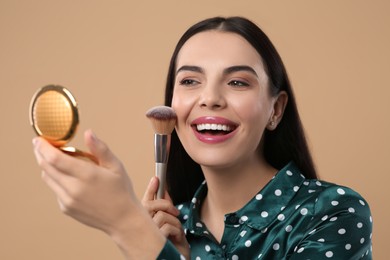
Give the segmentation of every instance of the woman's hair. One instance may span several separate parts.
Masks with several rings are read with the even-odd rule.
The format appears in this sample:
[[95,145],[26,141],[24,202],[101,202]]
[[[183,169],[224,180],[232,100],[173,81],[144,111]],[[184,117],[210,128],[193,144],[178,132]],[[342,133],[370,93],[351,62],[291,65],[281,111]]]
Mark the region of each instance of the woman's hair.
[[[277,51],[265,33],[256,25],[252,22],[242,17],[231,17],[229,18],[217,17],[204,20],[194,25],[187,30],[180,39],[175,49],[171,59],[168,73],[165,94],[165,105],[171,106],[176,73],[176,63],[178,54],[185,42],[197,33],[212,30],[235,33],[246,39],[256,50],[260,55],[265,66],[266,72],[269,78],[269,86],[271,91],[271,95],[276,95],[281,91],[285,91],[288,96],[288,100],[283,117],[275,130],[271,131],[265,130],[263,138],[263,153],[266,161],[271,165],[277,169],[282,169],[288,162],[293,161],[307,178],[317,178],[315,169],[298,112],[292,88],[288,78],[286,70],[280,57]],[[175,131],[172,134],[171,147],[167,172],[167,183],[168,191],[174,203],[177,204],[189,201],[192,197],[204,178],[200,165],[192,160],[183,147]]]

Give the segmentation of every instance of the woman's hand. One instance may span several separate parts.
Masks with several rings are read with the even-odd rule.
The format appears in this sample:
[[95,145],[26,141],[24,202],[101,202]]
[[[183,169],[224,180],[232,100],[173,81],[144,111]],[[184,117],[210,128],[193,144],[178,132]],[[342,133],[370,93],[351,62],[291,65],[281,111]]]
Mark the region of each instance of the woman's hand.
[[164,199],[160,199],[154,200],[156,194],[159,186],[159,181],[157,177],[153,177],[150,182],[145,192],[142,202],[143,205],[153,219],[157,226],[165,237],[167,237],[175,246],[178,250],[186,259],[190,259],[190,252],[189,245],[186,239],[181,223],[177,217],[180,213],[178,209],[174,206],[167,192],[165,192]]
[[[42,178],[53,191],[57,197],[61,210],[66,214],[87,225],[101,230],[109,234],[121,249],[127,258],[148,257],[155,258],[165,243],[165,239],[162,235],[136,197],[130,180],[122,164],[102,141],[96,138],[92,131],[85,131],[85,141],[92,155],[96,157],[99,163],[97,164],[69,156],[51,145],[42,138],[33,138],[34,152],[38,163],[42,170]],[[143,241],[149,241],[153,246],[151,251],[150,244],[146,247]]]

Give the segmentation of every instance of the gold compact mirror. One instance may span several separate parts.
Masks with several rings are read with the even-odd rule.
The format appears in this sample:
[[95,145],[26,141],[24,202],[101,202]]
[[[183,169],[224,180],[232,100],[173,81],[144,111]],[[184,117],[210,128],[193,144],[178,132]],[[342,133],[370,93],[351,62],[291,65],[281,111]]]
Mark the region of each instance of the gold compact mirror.
[[37,135],[43,137],[54,146],[66,153],[70,155],[85,158],[97,163],[97,159],[92,155],[79,150],[73,147],[65,146],[74,136],[79,123],[79,115],[76,101],[70,91],[64,87],[57,85],[49,85],[39,89],[34,95],[31,101],[30,108],[30,123]]

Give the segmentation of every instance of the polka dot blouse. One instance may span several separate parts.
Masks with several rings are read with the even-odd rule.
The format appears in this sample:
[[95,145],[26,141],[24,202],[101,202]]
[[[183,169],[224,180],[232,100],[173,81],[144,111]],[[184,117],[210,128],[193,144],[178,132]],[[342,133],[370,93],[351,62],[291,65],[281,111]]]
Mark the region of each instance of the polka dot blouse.
[[[180,218],[188,241],[191,247],[191,259],[199,260],[204,259],[308,259],[372,259],[372,248],[371,244],[372,230],[372,220],[368,204],[359,194],[348,188],[322,181],[305,179],[294,164],[290,163],[276,174],[274,178],[245,206],[236,212],[225,215],[225,225],[222,240],[218,243],[201,220],[199,216],[200,205],[207,193],[207,184],[203,183],[196,193],[191,202],[177,206],[181,213]],[[168,241],[157,259],[185,259],[177,251],[172,244]]]

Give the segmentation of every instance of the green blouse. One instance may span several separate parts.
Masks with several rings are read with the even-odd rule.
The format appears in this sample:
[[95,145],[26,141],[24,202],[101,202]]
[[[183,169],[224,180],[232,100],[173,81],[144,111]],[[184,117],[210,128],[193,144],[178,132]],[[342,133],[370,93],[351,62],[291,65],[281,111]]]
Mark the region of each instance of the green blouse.
[[[372,259],[372,248],[371,244],[372,232],[372,219],[368,204],[360,195],[349,188],[318,180],[306,179],[292,162],[279,171],[269,183],[245,206],[236,212],[225,215],[225,225],[224,232],[221,242],[217,242],[200,218],[200,206],[207,193],[207,186],[205,182],[199,188],[191,202],[177,206],[181,213],[179,217],[182,223],[186,236],[191,248],[191,259],[229,259],[233,260],[244,259]],[[168,241],[157,259],[185,259],[177,252],[172,243]]]

